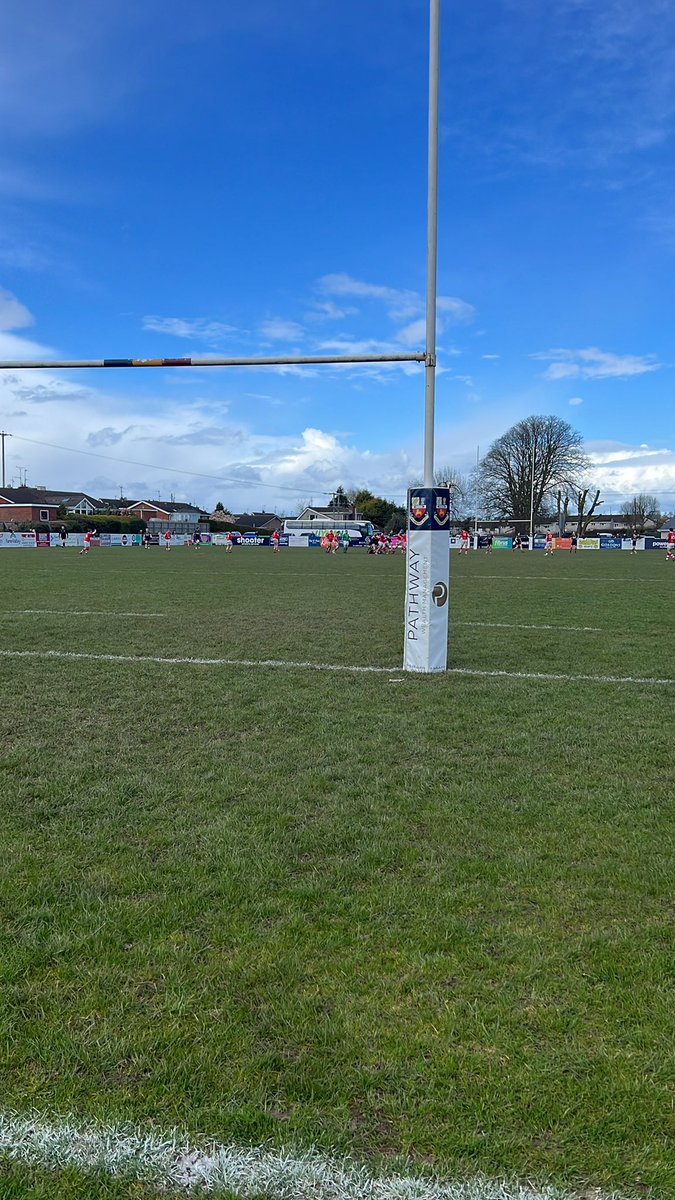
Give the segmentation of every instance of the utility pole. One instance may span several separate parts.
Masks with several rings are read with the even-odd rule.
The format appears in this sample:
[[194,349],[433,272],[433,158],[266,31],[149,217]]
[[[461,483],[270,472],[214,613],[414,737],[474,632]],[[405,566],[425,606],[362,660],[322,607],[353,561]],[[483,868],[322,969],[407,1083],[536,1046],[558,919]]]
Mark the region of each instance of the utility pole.
[[536,439],[533,438],[532,448],[531,469],[531,493],[530,516],[530,550],[534,550],[534,499],[535,477],[535,463]]
[[6,485],[5,462],[5,438],[11,435],[4,431],[0,431],[1,447],[1,463],[2,485],[3,489]]
[[480,460],[480,448],[477,444],[476,461],[476,470],[474,496],[474,505],[475,509],[474,524],[475,549],[478,549],[478,491],[479,483],[478,476]]

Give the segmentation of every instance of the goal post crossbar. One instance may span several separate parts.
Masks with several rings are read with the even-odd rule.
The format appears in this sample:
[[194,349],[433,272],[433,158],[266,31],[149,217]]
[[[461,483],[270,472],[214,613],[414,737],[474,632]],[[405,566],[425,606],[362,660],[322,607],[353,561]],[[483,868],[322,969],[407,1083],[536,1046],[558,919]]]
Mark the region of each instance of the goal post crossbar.
[[0,361],[0,369],[55,369],[153,367],[268,366],[281,365],[341,365],[371,363],[427,362],[426,352],[405,353],[346,355],[239,357],[217,357],[213,356],[169,358],[121,358],[74,360],[46,360]]

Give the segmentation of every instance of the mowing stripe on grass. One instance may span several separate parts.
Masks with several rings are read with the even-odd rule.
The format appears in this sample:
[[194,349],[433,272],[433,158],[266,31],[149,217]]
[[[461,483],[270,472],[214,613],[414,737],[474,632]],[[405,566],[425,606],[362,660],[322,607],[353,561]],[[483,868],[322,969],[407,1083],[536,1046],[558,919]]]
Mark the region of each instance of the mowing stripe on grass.
[[[0,608],[0,617],[50,616],[61,617],[169,617],[167,612],[120,612],[114,608],[63,608]],[[597,625],[514,625],[495,620],[455,620],[454,625],[473,625],[480,629],[560,629],[570,634],[602,634],[603,630]]]
[[167,613],[151,612],[131,612],[115,610],[81,610],[63,609],[59,610],[49,609],[25,609],[21,610],[0,610],[0,616],[11,615],[53,615],[76,616],[90,615],[99,616],[136,617],[165,617]]
[[[253,1148],[207,1144],[198,1148],[188,1144],[178,1131],[145,1132],[130,1125],[105,1127],[66,1119],[48,1121],[38,1116],[0,1115],[0,1159],[59,1170],[68,1168],[145,1182],[161,1191],[206,1192],[212,1194],[226,1191],[245,1200],[263,1196],[271,1200],[571,1200],[571,1194],[558,1188],[477,1177],[464,1182],[396,1174],[374,1175],[364,1166],[348,1158],[329,1157],[312,1150]],[[605,1200],[616,1199],[616,1193],[605,1193]]]
[[[399,674],[402,668],[398,666],[381,666],[315,663],[299,661],[270,659],[264,660],[133,655],[121,655],[87,652],[64,651],[16,650],[0,649],[0,657],[13,658],[32,658],[62,660],[86,660],[125,663],[150,663],[169,665],[306,670],[325,672],[378,674]],[[436,678],[441,674],[447,674],[491,678],[560,682],[584,682],[605,684],[675,686],[675,678],[642,677],[534,672],[517,672],[505,670],[488,670],[476,668],[450,667],[444,672],[434,673]],[[412,676],[418,678],[429,678],[426,674]]]

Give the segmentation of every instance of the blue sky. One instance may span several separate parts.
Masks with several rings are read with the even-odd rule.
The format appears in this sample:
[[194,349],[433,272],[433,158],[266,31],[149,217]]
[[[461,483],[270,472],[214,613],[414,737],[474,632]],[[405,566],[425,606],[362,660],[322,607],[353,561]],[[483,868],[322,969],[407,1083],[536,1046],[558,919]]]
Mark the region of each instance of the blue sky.
[[[338,353],[424,349],[428,13],[426,0],[248,0],[244,6],[207,0],[115,0],[7,0],[0,13],[0,353],[3,359]],[[665,0],[478,0],[444,0],[442,38],[437,461],[463,469],[514,421],[533,412],[561,414],[583,433],[594,463],[588,480],[605,488],[607,511],[636,489],[657,492],[666,511],[675,511],[675,433],[673,321],[675,245],[675,8]],[[0,379],[0,424],[15,436],[7,444],[8,483],[24,468],[29,482],[110,494],[175,496],[204,504],[291,512],[306,498],[319,502],[337,484],[365,486],[398,500],[421,467],[424,388],[422,367],[12,372]]]

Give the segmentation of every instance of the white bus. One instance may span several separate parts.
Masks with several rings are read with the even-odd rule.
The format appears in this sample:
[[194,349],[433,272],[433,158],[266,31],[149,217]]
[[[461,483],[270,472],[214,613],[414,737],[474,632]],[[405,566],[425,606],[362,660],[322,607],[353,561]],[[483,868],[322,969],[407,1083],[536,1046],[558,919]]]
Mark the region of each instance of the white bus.
[[291,519],[284,520],[283,532],[288,536],[288,547],[318,545],[322,536],[329,530],[340,532],[345,530],[349,533],[350,545],[359,546],[368,546],[374,534],[374,527],[371,522],[362,520],[354,520],[336,517],[337,518]]

